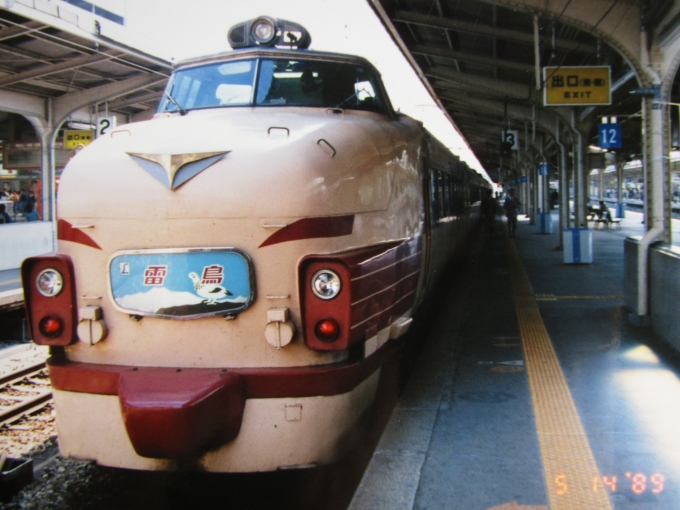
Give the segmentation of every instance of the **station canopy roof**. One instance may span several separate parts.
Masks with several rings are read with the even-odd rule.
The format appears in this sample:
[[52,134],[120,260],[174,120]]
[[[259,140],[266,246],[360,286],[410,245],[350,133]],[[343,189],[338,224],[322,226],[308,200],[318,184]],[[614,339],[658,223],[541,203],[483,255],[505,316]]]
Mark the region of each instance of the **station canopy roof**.
[[0,10],[0,89],[12,91],[43,98],[54,98],[127,80],[145,75],[154,75],[158,77],[152,84],[108,99],[108,111],[133,116],[156,108],[172,68],[170,63],[112,41],[95,41],[86,39],[38,21],[31,20],[5,10]]
[[[641,152],[641,99],[630,92],[640,87],[634,71],[620,52],[587,27],[577,26],[558,14],[536,16],[532,9],[479,0],[370,0],[377,8],[385,24],[433,95],[454,122],[493,181],[508,180],[523,171],[513,167],[512,157],[501,155],[500,140],[502,130],[517,130],[522,149],[532,137],[533,121],[542,117],[542,94],[536,87],[535,33],[538,29],[540,66],[560,67],[598,65],[610,65],[612,97],[611,105],[573,107],[574,122],[594,127],[602,116],[616,116],[622,127],[624,146],[619,152],[624,159],[635,159]],[[46,98],[57,98],[71,93],[119,83],[136,77],[149,76],[148,85],[107,98],[108,111],[134,116],[154,111],[173,67],[170,63],[102,37],[90,40],[4,10],[0,11],[0,89]],[[670,0],[649,1],[645,19],[649,30],[657,30],[662,21],[667,22]],[[557,145],[548,137],[542,150],[547,160],[555,161]],[[597,129],[590,129],[586,145],[597,145]],[[595,26],[605,19],[618,2],[612,2]],[[678,87],[674,85],[672,100],[680,102]],[[579,5],[587,9],[588,0],[569,0]],[[633,6],[633,0],[619,0]]]
[[[543,107],[542,92],[536,88],[535,29],[538,33],[538,55],[540,67],[611,66],[611,105],[573,107],[576,124],[591,126],[586,146],[598,144],[596,124],[602,116],[616,116],[623,130],[624,147],[619,151],[623,158],[632,159],[641,154],[641,97],[630,93],[641,86],[626,58],[594,30],[584,24],[580,26],[563,14],[567,8],[593,12],[592,26],[601,28],[611,21],[610,15],[621,16],[614,8],[627,8],[625,16],[639,17],[640,5],[645,4],[647,30],[658,33],[669,21],[669,12],[673,2],[666,0],[636,3],[632,1],[596,2],[585,0],[571,0],[566,2],[561,13],[547,11],[553,4],[536,2],[502,2],[491,0],[371,0],[384,23],[430,90],[452,119],[493,181],[500,181],[499,167],[504,167],[504,181],[514,179],[511,159],[500,154],[501,132],[506,129],[518,131],[522,150],[527,138],[532,139],[532,119],[540,119],[551,107]],[[556,161],[557,146],[549,138],[543,149],[547,160]],[[677,85],[672,88],[676,103],[680,96]],[[569,122],[570,112],[563,112],[561,117]],[[629,37],[640,37],[639,29]],[[544,127],[537,122],[539,133]]]

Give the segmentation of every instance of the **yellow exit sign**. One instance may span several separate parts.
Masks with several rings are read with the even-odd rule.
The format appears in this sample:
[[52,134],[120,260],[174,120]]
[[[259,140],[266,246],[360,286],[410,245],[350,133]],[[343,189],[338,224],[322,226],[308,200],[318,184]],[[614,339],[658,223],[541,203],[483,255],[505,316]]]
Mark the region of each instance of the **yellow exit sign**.
[[550,106],[607,105],[611,104],[610,75],[610,66],[569,67],[543,67],[544,93],[544,106]]
[[64,130],[64,149],[73,149],[81,145],[85,146],[89,144],[93,141],[94,137],[94,132],[90,130]]

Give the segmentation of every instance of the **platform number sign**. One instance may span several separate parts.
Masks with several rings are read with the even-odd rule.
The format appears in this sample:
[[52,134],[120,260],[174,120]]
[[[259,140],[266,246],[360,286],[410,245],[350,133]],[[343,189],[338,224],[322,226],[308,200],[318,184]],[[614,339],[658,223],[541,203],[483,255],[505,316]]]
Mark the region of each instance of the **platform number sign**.
[[519,150],[518,130],[507,130],[502,132],[502,142],[509,144],[510,150]]
[[598,125],[599,135],[599,146],[603,149],[620,149],[622,146],[622,136],[621,125],[617,123],[602,123]]
[[100,137],[110,133],[116,126],[116,119],[115,115],[110,117],[100,117],[97,122],[97,137]]

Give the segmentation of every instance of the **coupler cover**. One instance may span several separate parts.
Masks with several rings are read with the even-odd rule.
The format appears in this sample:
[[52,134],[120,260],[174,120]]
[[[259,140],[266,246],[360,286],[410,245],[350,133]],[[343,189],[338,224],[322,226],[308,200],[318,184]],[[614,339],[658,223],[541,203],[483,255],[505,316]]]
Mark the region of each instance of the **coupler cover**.
[[170,459],[200,456],[209,450],[229,442],[235,438],[240,430],[245,404],[244,384],[240,375],[226,371],[195,369],[141,368],[134,371],[123,372],[119,380],[119,397],[126,429],[135,451],[142,457]]

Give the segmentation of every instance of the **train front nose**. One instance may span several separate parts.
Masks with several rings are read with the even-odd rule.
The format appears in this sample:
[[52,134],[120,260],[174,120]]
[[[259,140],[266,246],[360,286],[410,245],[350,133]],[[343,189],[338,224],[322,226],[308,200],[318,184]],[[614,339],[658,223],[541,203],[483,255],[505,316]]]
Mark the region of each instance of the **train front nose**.
[[227,443],[239,435],[245,404],[244,384],[241,375],[221,370],[150,368],[136,368],[122,373],[119,379],[118,391],[127,433],[137,454],[143,457],[167,459],[197,457],[209,450]]

